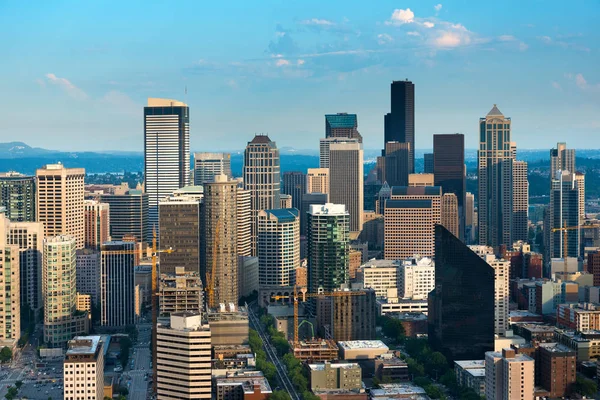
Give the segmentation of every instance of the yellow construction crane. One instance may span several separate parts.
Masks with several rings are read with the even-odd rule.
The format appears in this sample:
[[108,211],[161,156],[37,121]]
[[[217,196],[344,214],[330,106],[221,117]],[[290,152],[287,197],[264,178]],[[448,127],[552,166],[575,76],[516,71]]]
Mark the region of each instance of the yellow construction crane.
[[566,277],[567,271],[567,264],[566,260],[568,251],[568,231],[574,230],[585,229],[600,228],[600,224],[590,224],[574,226],[566,226],[566,222],[563,227],[557,228],[552,228],[551,231],[552,233],[559,232],[563,232],[563,254],[562,252],[564,263],[564,273]]
[[[308,293],[306,288],[301,288],[300,293],[298,293],[298,289],[297,286],[294,286],[294,293],[290,296],[284,296],[276,295],[271,297],[275,300],[286,299],[290,299],[293,301],[294,321],[294,336],[293,343],[295,347],[299,343],[299,338],[298,327],[299,327],[298,320],[298,305],[300,301],[305,302],[306,298],[327,297],[345,297],[354,296],[365,295],[365,292],[361,291],[338,291],[330,292]],[[302,300],[299,299],[299,294],[302,294]]]
[[[157,249],[156,236],[155,230],[153,230],[152,249],[151,258],[152,262],[151,279],[152,279],[151,286],[152,314],[152,326],[151,330],[152,334],[152,343],[153,347],[152,352],[152,365],[154,373],[153,384],[154,393],[156,390],[156,370],[157,366],[156,357],[156,353],[157,340],[156,340],[158,312],[159,305],[158,302],[158,294],[157,283],[158,279],[157,270],[157,258],[160,253],[165,253],[170,254],[175,251],[170,247],[166,249]],[[127,254],[134,255],[139,254],[137,250],[117,250],[113,251],[109,251],[103,252],[110,254]]]
[[207,303],[208,307],[215,307],[214,300],[214,293],[217,263],[217,243],[218,245],[220,227],[218,219],[215,231],[215,235],[213,240],[212,257],[212,262],[211,271],[206,270],[206,286],[205,290],[208,294],[208,299]]

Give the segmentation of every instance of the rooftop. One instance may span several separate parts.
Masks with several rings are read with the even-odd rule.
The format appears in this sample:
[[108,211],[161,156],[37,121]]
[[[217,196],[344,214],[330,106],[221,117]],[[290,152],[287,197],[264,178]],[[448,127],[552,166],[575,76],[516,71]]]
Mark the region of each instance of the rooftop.
[[294,208],[288,208],[284,209],[275,209],[265,210],[265,212],[272,215],[277,218],[281,222],[292,222],[296,221],[299,217],[299,211]]
[[388,200],[384,203],[386,208],[419,209],[426,209],[431,208],[432,200],[422,199],[403,199],[401,200]]
[[352,363],[348,362],[346,363],[328,363],[310,364],[308,365],[309,369],[317,371],[321,371],[325,370],[327,364],[330,368],[339,369],[351,369],[360,368],[358,364],[356,363]]
[[385,345],[382,341],[378,340],[357,340],[353,341],[341,341],[337,343],[341,348],[345,350],[366,349],[380,349],[382,348],[389,349],[387,345]]
[[371,389],[371,393],[372,397],[377,397],[393,395],[418,395],[425,396],[426,394],[424,389],[416,385],[405,383],[407,384],[394,383],[392,384],[380,384],[380,389]]
[[77,336],[68,342],[68,349],[66,353],[67,356],[72,355],[92,355],[96,353],[99,344],[101,340],[100,336],[95,335],[93,336]]
[[155,98],[148,98],[148,107],[187,107],[187,104],[184,103],[176,100],[171,99]]
[[478,378],[485,377],[485,367],[480,367],[482,368],[474,368],[466,370],[466,372],[474,377]]
[[416,187],[410,186],[393,186],[391,189],[391,195],[394,196],[441,196],[441,187],[437,186],[420,186]]
[[470,369],[485,368],[485,360],[465,360],[461,361],[455,361],[455,364],[459,366],[463,369]]
[[491,110],[488,112],[487,116],[504,116],[497,107],[497,106],[498,105],[494,104]]
[[329,114],[325,115],[326,123],[332,128],[346,128],[351,129],[357,127],[357,114],[338,113],[336,114]]
[[540,343],[538,347],[543,348],[548,351],[554,353],[573,353],[574,355],[574,351],[568,347],[562,344],[556,343]]
[[249,143],[254,144],[269,144],[273,143],[270,138],[266,135],[257,134]]

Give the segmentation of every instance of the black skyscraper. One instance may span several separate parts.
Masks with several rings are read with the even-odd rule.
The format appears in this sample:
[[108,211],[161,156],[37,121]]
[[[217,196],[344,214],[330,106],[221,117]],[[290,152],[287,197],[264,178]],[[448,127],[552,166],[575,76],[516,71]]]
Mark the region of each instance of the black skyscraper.
[[385,143],[394,141],[404,143],[410,143],[409,162],[409,173],[414,173],[415,130],[414,115],[414,84],[407,80],[405,81],[393,81],[391,85],[391,112],[386,115],[384,121],[384,131]]
[[433,174],[434,172],[434,154],[432,153],[425,153],[424,156],[424,173],[428,173]]
[[453,193],[456,195],[458,202],[459,226],[460,238],[464,238],[465,218],[466,185],[465,176],[464,141],[464,134],[436,134],[434,137],[434,185],[442,187],[442,193]]
[[464,360],[483,359],[486,351],[494,351],[494,319],[495,277],[493,268],[441,225],[435,225],[435,288],[429,295],[428,315],[429,325],[429,343],[434,350],[442,352],[449,360]]
[[285,172],[283,175],[283,187],[282,194],[292,195],[292,207],[300,210],[301,207],[302,197],[306,192],[306,174],[302,172],[293,171],[291,172]]

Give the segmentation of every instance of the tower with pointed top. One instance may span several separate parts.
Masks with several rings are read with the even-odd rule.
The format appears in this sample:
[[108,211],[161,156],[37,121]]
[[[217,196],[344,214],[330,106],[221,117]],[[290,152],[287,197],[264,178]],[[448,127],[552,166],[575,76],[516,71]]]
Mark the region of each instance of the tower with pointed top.
[[478,151],[478,174],[479,192],[478,207],[479,229],[479,244],[491,246],[496,248],[503,244],[512,245],[513,178],[513,166],[514,154],[511,142],[511,119],[504,116],[495,104],[489,113],[479,121],[480,127],[480,143]]

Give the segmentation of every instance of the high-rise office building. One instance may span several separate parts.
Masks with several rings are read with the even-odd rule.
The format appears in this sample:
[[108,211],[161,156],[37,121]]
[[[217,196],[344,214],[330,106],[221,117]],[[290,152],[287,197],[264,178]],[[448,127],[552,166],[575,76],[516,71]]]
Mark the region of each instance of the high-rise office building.
[[478,171],[479,191],[478,212],[479,244],[497,247],[503,244],[508,246],[512,245],[513,181],[513,151],[511,143],[511,119],[504,116],[495,105],[485,117],[480,119],[480,143],[478,153]]
[[309,168],[307,172],[307,176],[306,193],[329,193],[329,168]]
[[415,85],[406,79],[405,81],[393,81],[391,85],[391,112],[385,115],[384,124],[384,143],[395,141],[395,142],[410,143],[409,154],[409,173],[414,173],[415,128],[415,109],[414,105],[415,99]]
[[364,180],[363,153],[362,144],[358,143],[335,143],[330,145],[330,182],[329,201],[335,204],[344,204],[350,216],[350,231],[362,231],[364,200],[363,194],[364,188],[363,184]]
[[550,179],[552,179],[556,176],[556,172],[560,170],[563,171],[567,171],[571,173],[576,173],[576,153],[574,149],[567,149],[567,146],[565,142],[558,142],[556,148],[550,149]]
[[391,186],[408,186],[409,169],[410,143],[390,142],[385,142],[385,169],[384,180]]
[[408,179],[408,186],[414,187],[429,186],[434,186],[434,175],[431,173],[421,173],[419,174],[409,174]]
[[297,171],[293,171],[291,172],[285,172],[283,175],[283,187],[282,194],[292,195],[292,203],[291,207],[295,208],[299,210],[300,208],[302,197],[303,194],[307,193],[307,176],[305,173]]
[[63,376],[64,382],[63,399],[68,400],[104,400],[104,346],[109,344],[104,344],[101,340],[101,336],[77,336],[68,342],[67,349],[63,363]]
[[112,240],[122,240],[127,236],[134,236],[138,241],[150,243],[152,240],[152,232],[154,228],[158,236],[158,226],[150,227],[148,214],[149,204],[149,198],[148,194],[141,191],[132,189],[123,194],[104,194],[99,197],[99,202],[109,204],[110,216],[110,235]]
[[513,206],[512,237],[513,242],[521,240],[522,241],[528,241],[528,219],[529,197],[528,168],[527,162],[523,161],[513,161]]
[[434,153],[425,153],[424,156],[424,167],[423,172],[426,174],[433,174],[434,172]]
[[202,185],[206,182],[213,182],[216,175],[224,174],[231,178],[232,178],[231,165],[231,153],[220,153],[198,152],[194,154],[194,185],[198,186]]
[[42,273],[42,291],[44,299],[44,341],[50,348],[62,348],[77,334],[86,334],[89,329],[89,321],[87,313],[78,313],[76,309],[76,258],[77,242],[75,238],[70,236],[45,237],[43,244]]
[[11,222],[8,227],[8,233],[7,244],[18,246],[19,252],[20,284],[21,295],[20,296],[21,308],[23,311],[28,310],[36,317],[42,310],[43,305],[42,288],[42,248],[44,233],[43,224],[39,222]]
[[247,190],[237,187],[236,195],[237,213],[237,252],[238,256],[243,256],[248,257],[252,255],[252,241],[251,237],[252,233],[251,229],[252,223],[251,198],[251,192]]
[[275,142],[271,141],[267,135],[256,135],[247,145],[245,150],[244,157],[243,175],[244,189],[250,191],[251,195],[251,207],[252,215],[251,228],[252,254],[256,255],[257,219],[259,210],[276,209],[280,207],[280,158],[279,151]]
[[441,204],[441,224],[445,227],[454,235],[460,238],[460,233],[459,210],[457,196],[453,193],[444,193],[442,197]]
[[84,248],[84,184],[85,170],[81,168],[66,168],[61,164],[49,164],[36,171],[37,182],[36,199],[36,214],[38,221],[44,224],[44,237],[51,237],[59,235],[69,235],[76,239],[77,248]]
[[307,229],[308,255],[308,288],[310,293],[317,293],[321,291],[329,292],[339,289],[341,285],[349,283],[349,248],[350,216],[343,204],[334,204],[328,203],[324,205],[310,205],[308,213]]
[[133,253],[136,244],[132,242],[116,241],[104,243],[101,247],[101,274],[100,287],[101,325],[111,327],[123,327],[135,324],[136,320],[135,305],[135,289],[134,278],[135,256]]
[[288,287],[296,284],[295,271],[300,265],[300,225],[298,209],[292,208],[290,209],[261,210],[258,216],[258,225],[257,252],[259,263],[259,287]]
[[188,312],[170,314],[170,324],[159,324],[157,328],[157,343],[156,347],[157,355],[156,375],[157,387],[157,399],[211,399],[212,384],[211,379],[212,374],[211,365],[211,331],[209,325],[202,322],[201,314]]
[[203,308],[203,288],[199,273],[195,271],[193,272],[187,271],[182,267],[177,267],[173,273],[161,273],[159,283],[159,318],[168,320],[171,314],[175,313],[186,312],[200,313]]
[[357,128],[357,114],[338,113],[336,114],[329,114],[325,115],[326,134],[326,138],[345,138],[356,139],[362,144],[362,137]]
[[[159,239],[162,248],[173,248],[172,253],[161,254],[160,265],[161,273],[174,273],[176,267],[184,267],[186,271],[199,273],[200,269],[200,220],[202,195],[200,190],[194,195],[192,188],[201,189],[199,187],[193,186],[177,191],[171,196],[159,202]],[[190,190],[187,194],[185,190]]]
[[158,205],[161,200],[169,196],[176,190],[190,184],[189,166],[190,162],[189,133],[189,107],[185,104],[175,100],[155,98],[148,98],[148,104],[144,109],[144,162],[145,192],[149,197],[149,225],[158,231],[159,216]]
[[575,172],[574,178],[577,183],[578,190],[579,194],[579,209],[580,223],[583,223],[586,217],[585,202],[585,175],[581,172]]
[[[552,181],[552,185],[550,195],[550,221],[551,225],[550,229],[565,227],[575,227],[580,225],[580,207],[578,182],[575,178],[576,175],[567,171],[558,170]],[[572,229],[566,231],[566,235],[567,243],[564,242],[565,236],[565,231],[549,232],[551,236],[550,245],[550,258],[579,257],[580,251],[580,229]]]
[[458,202],[458,209],[459,227],[456,236],[463,239],[465,227],[465,214],[466,178],[464,148],[464,134],[434,134],[434,184],[441,187],[443,194],[450,193],[455,194]]
[[16,172],[0,173],[0,207],[4,207],[6,217],[13,222],[31,222],[36,221],[36,184],[34,176],[27,176]]
[[435,289],[429,295],[428,305],[429,343],[435,351],[440,351],[451,360],[462,360],[483,359],[485,352],[494,350],[495,274],[493,268],[441,225],[435,227],[435,253],[436,257],[435,278]]
[[466,199],[465,206],[465,240],[467,244],[474,243],[476,237],[477,219],[475,211],[475,202],[474,195],[467,191],[465,199]]
[[404,259],[417,254],[427,257],[433,257],[435,248],[434,233],[435,225],[441,223],[441,188],[436,186],[428,187],[403,187],[392,187],[390,199],[385,201],[384,222],[384,258],[390,260]]
[[303,195],[302,200],[300,212],[300,235],[306,237],[308,234],[307,230],[308,224],[308,214],[310,210],[310,205],[325,205],[328,201],[328,194],[322,193],[311,193]]
[[84,247],[99,250],[101,244],[109,240],[110,234],[110,218],[109,203],[101,203],[95,200],[84,200],[84,216],[85,220],[84,225],[85,230],[84,243]]
[[320,168],[324,168],[328,169],[330,165],[330,148],[332,144],[339,143],[359,143],[358,139],[342,138],[321,138],[320,141]]
[[237,206],[237,182],[228,180],[225,175],[217,175],[214,182],[204,184],[204,203],[202,220],[201,249],[201,274],[205,287],[212,284],[206,280],[209,275],[212,279],[213,299],[206,299],[209,307],[216,307],[221,303],[232,303],[236,304],[239,298],[238,275]]
[[486,352],[485,357],[485,398],[491,400],[528,400],[534,398],[534,387],[535,375],[534,368],[535,360],[525,354],[516,354],[515,350],[511,348],[509,349],[503,349],[502,352]]
[[21,299],[20,276],[19,247],[10,243],[8,239],[10,227],[10,221],[4,214],[3,207],[0,211],[0,251],[2,255],[0,258],[0,297],[2,300],[0,303],[0,346],[5,347],[14,348],[21,335],[20,322],[21,324]]
[[90,295],[92,303],[96,306],[99,305],[100,297],[100,287],[101,267],[100,252],[90,249],[77,250],[76,259],[76,285],[78,293]]
[[280,208],[292,208],[292,196],[287,194],[280,194]]

